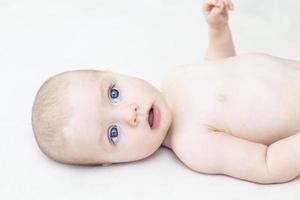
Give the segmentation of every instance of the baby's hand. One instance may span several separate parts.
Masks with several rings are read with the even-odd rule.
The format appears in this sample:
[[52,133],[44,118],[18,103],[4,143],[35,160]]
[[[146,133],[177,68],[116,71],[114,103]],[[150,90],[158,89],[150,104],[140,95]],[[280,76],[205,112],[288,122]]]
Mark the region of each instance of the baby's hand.
[[216,29],[221,28],[227,24],[228,20],[228,12],[229,10],[233,10],[233,4],[231,0],[204,0],[203,5],[203,13],[206,20],[206,21],[210,27]]

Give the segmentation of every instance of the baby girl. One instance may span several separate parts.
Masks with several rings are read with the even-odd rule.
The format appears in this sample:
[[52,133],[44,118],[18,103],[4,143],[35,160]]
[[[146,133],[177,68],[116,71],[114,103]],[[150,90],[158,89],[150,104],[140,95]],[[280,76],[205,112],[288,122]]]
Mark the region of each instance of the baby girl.
[[160,91],[142,79],[108,71],[82,70],[64,72],[48,79],[42,86],[38,92],[33,106],[32,119],[33,132],[40,148],[48,157],[62,163],[92,165],[126,162],[142,159],[152,154],[162,145],[172,150],[185,165],[195,171],[208,174],[222,174],[249,181],[263,184],[288,182],[300,175],[300,62],[284,59],[263,54],[247,54],[236,56],[228,21],[228,12],[234,8],[231,0],[205,0],[203,4],[203,13],[209,28],[209,46],[202,63],[175,67],[166,75]]

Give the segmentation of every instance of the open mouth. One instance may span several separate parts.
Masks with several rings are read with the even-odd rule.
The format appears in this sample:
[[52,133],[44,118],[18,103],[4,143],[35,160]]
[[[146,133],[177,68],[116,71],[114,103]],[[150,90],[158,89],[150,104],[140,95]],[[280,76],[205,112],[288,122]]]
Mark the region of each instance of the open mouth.
[[148,122],[151,129],[154,129],[158,127],[160,123],[161,113],[160,115],[160,110],[158,106],[154,104],[153,103],[149,110],[148,115]]
[[154,114],[153,111],[153,105],[152,105],[149,111],[148,116],[148,122],[151,129],[153,125]]

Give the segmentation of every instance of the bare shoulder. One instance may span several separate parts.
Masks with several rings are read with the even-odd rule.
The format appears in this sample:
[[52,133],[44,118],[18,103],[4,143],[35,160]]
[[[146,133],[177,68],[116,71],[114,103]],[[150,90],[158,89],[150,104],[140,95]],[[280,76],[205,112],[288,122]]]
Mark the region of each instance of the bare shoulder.
[[163,76],[163,80],[161,86],[162,89],[167,88],[168,88],[176,83],[176,81],[180,80],[182,75],[184,74],[186,70],[190,65],[191,64],[184,64],[186,65],[181,65],[175,66],[169,69],[165,72]]
[[208,152],[208,150],[214,151],[215,146],[213,144],[217,142],[219,139],[219,143],[222,139],[225,139],[221,137],[222,134],[224,138],[224,136],[229,134],[222,132],[223,133],[217,132],[215,131],[210,128],[203,125],[201,125],[196,128],[191,126],[184,129],[184,127],[177,128],[176,133],[175,131],[172,135],[172,148],[173,150],[180,159],[187,160],[192,160],[194,156],[190,152],[196,153],[194,152],[206,151],[206,154],[198,154],[197,156],[198,158],[202,157],[213,156],[212,152]]
[[197,167],[197,171],[202,171],[200,172],[212,174],[218,170],[211,169],[214,167],[210,161],[210,157],[216,156],[214,152],[213,140],[217,139],[213,137],[215,133],[211,133],[208,129],[203,126],[196,129],[189,127],[183,132],[184,129],[181,129],[181,132],[173,133],[172,138],[172,149],[179,159],[186,165],[190,168],[195,170]]

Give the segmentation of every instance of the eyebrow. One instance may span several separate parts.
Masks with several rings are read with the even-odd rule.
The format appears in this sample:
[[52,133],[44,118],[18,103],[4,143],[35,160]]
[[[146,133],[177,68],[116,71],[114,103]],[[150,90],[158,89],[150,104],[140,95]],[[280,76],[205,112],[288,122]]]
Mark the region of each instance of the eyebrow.
[[106,85],[107,81],[104,79],[103,78],[100,82],[100,91],[101,95],[99,96],[101,96],[100,103],[101,101],[101,106],[103,106],[103,100],[106,99],[107,95],[106,92],[107,94],[107,83]]
[[[103,107],[106,105],[104,103],[107,97],[107,85],[108,79],[102,78],[100,82],[100,102],[101,102],[100,106]],[[109,140],[107,136],[107,130],[105,130],[103,121],[102,119],[100,125],[99,140],[99,144],[103,146],[105,150],[106,148],[107,150],[107,143],[111,144],[110,143],[108,140]]]
[[108,137],[107,136],[107,131],[103,131],[103,128],[100,129],[99,140],[98,139],[99,143],[99,144],[102,149],[107,152],[110,151],[108,150],[112,148],[110,147],[112,147]]

